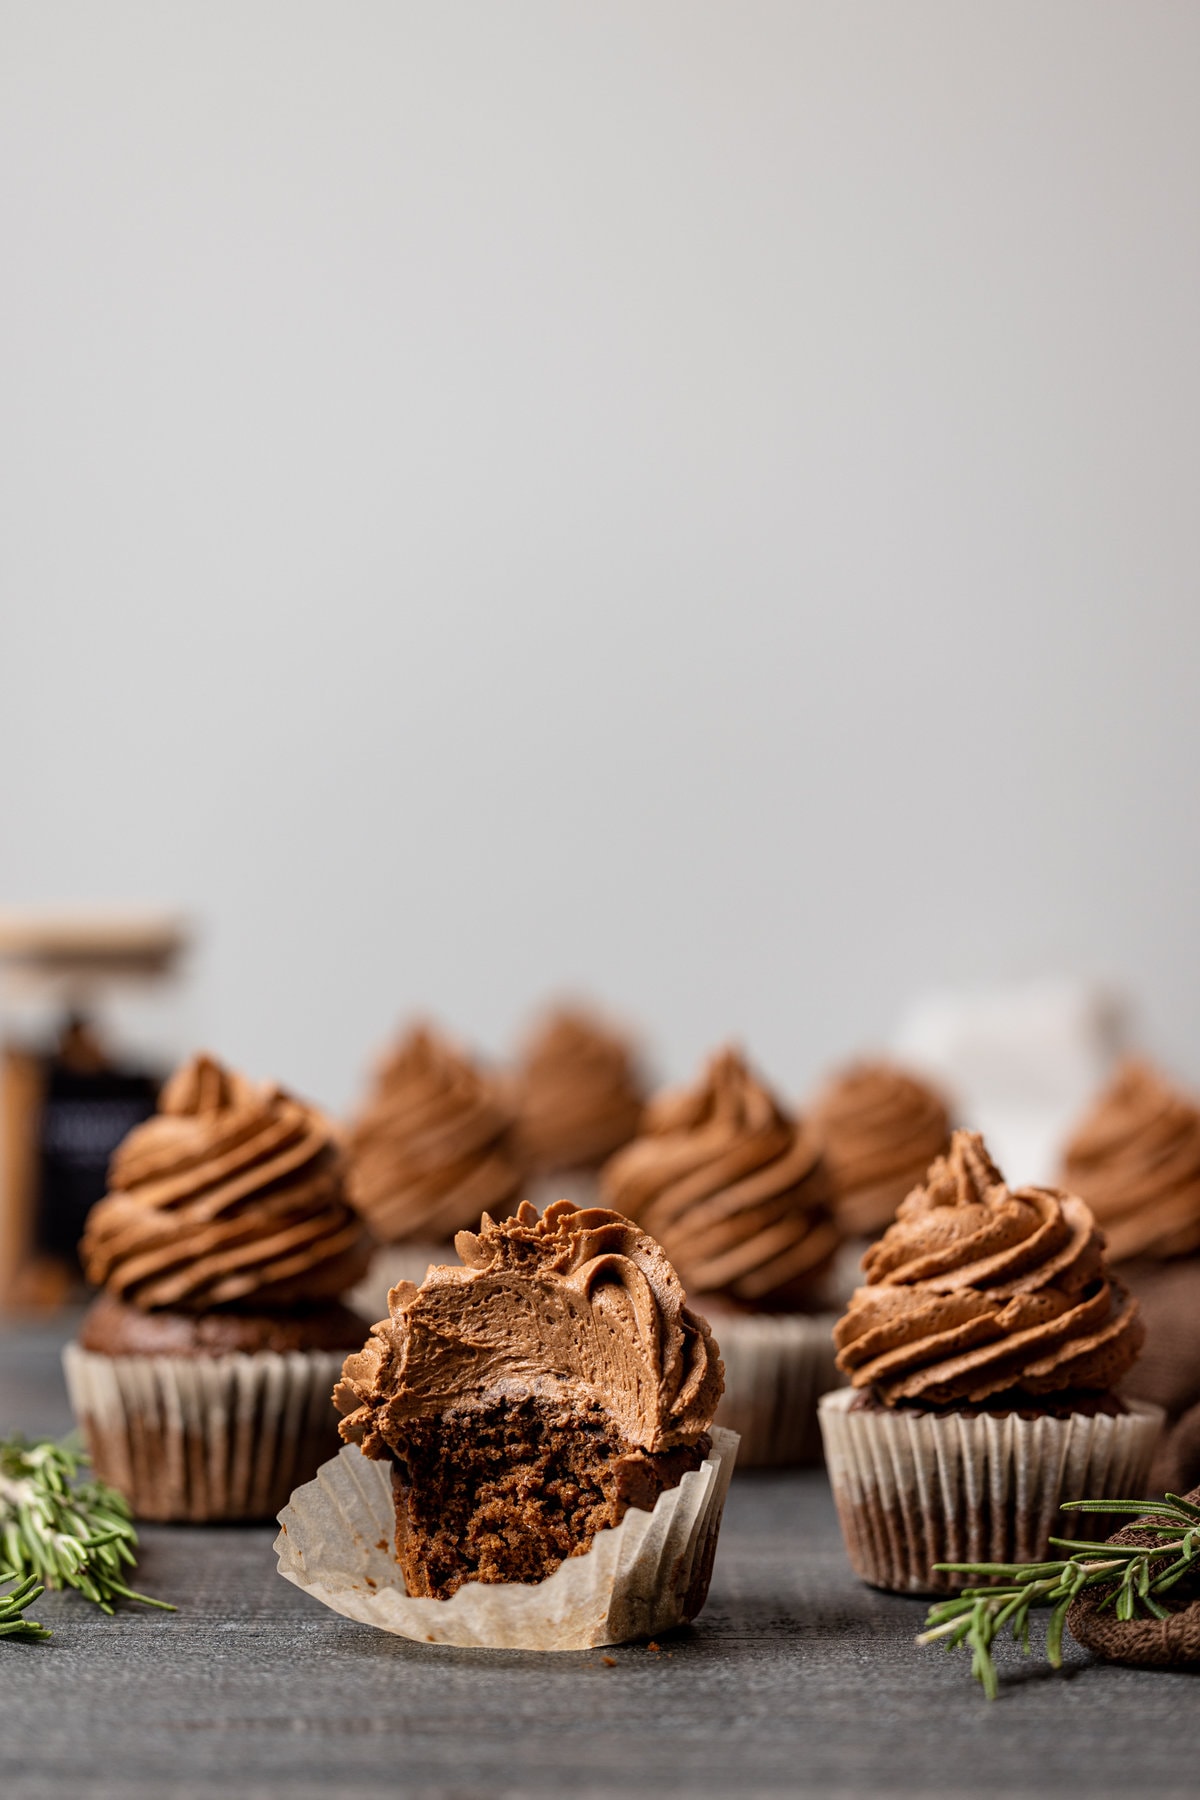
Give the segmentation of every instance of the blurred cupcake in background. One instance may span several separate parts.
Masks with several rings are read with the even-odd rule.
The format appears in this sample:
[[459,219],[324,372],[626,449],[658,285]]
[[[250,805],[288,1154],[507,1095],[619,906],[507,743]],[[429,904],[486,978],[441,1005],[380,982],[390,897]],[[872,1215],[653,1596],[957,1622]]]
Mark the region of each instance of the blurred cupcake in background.
[[523,1043],[511,1087],[516,1116],[514,1141],[517,1158],[530,1180],[526,1195],[539,1207],[565,1197],[582,1206],[597,1204],[599,1166],[636,1135],[645,1100],[644,1084],[632,1043],[589,1009],[565,1005],[545,1015]]
[[1131,1392],[1165,1406],[1168,1424],[1150,1476],[1154,1491],[1183,1492],[1200,1482],[1200,1105],[1145,1061],[1125,1061],[1079,1123],[1063,1151],[1063,1182],[1088,1202],[1107,1238],[1109,1256],[1139,1300],[1146,1327],[1146,1346],[1128,1384]]
[[451,1041],[423,1022],[411,1027],[381,1063],[366,1102],[349,1130],[349,1195],[381,1247],[354,1299],[374,1319],[386,1315],[388,1290],[399,1280],[422,1281],[429,1265],[446,1262],[458,1230],[477,1229],[484,1211],[498,1220],[515,1210],[523,1186],[513,1141],[514,1114],[502,1084]]
[[857,1289],[835,1331],[839,1363],[853,1387],[823,1397],[820,1412],[830,1478],[851,1564],[872,1585],[901,1593],[953,1589],[968,1578],[934,1570],[937,1563],[1038,1561],[1046,1556],[1049,1536],[1078,1533],[1079,1518],[1058,1511],[1064,1500],[1141,1494],[1161,1425],[1161,1409],[1113,1394],[1138,1354],[1144,1335],[1136,1301],[1109,1274],[1101,1235],[1084,1200],[1047,1187],[1008,1188],[978,1134],[958,1130],[947,1153],[902,1203],[896,1220],[863,1259],[866,1285]]
[[950,1117],[945,1099],[932,1085],[890,1062],[876,1060],[858,1062],[834,1074],[811,1102],[807,1116],[832,1182],[835,1219],[846,1241],[839,1251],[833,1284],[838,1302],[843,1305],[858,1284],[861,1259],[868,1242],[881,1234],[891,1223],[902,1200],[922,1180],[931,1163],[949,1147]]
[[130,1132],[112,1158],[109,1193],[89,1213],[80,1253],[89,1281],[103,1289],[63,1356],[68,1389],[97,1474],[124,1492],[138,1518],[194,1521],[269,1517],[337,1446],[331,1387],[346,1348],[360,1338],[364,1321],[340,1301],[367,1269],[370,1238],[345,1196],[343,1155],[335,1127],[323,1114],[272,1085],[254,1083],[199,1055],[176,1072],[162,1092],[156,1115]]
[[950,1119],[945,1098],[927,1082],[886,1061],[860,1061],[835,1074],[813,1099],[806,1116],[819,1145],[832,1183],[835,1220],[847,1238],[874,1239],[890,1225],[902,1200],[923,1178],[931,1163],[949,1147]]
[[639,1136],[605,1166],[600,1180],[604,1204],[632,1219],[661,1244],[697,1310],[714,1321],[725,1364],[725,1392],[716,1422],[741,1434],[742,1464],[785,1464],[819,1459],[815,1401],[838,1382],[824,1288],[839,1240],[828,1176],[811,1133],[751,1071],[738,1051],[728,1048],[712,1058],[695,1087],[659,1094],[646,1108]]

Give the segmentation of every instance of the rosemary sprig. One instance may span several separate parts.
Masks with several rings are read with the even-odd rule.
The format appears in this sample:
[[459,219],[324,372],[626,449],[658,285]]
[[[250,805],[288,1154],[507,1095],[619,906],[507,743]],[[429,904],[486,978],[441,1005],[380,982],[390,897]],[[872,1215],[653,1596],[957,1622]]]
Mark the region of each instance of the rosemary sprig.
[[1088,1586],[1112,1583],[1100,1609],[1113,1606],[1118,1620],[1131,1621],[1141,1612],[1161,1620],[1171,1616],[1160,1598],[1188,1573],[1200,1567],[1200,1508],[1174,1493],[1161,1500],[1088,1500],[1065,1503],[1064,1509],[1093,1514],[1136,1516],[1139,1526],[1166,1540],[1146,1546],[1050,1538],[1050,1544],[1070,1552],[1066,1559],[1029,1564],[938,1563],[937,1570],[992,1578],[988,1585],[968,1586],[956,1595],[931,1606],[919,1643],[943,1642],[948,1650],[964,1644],[972,1651],[972,1673],[991,1700],[998,1694],[998,1677],[991,1646],[1007,1627],[1028,1655],[1030,1644],[1030,1613],[1035,1606],[1052,1606],[1045,1651],[1052,1668],[1061,1668],[1063,1633],[1070,1604]]
[[73,1588],[111,1616],[118,1601],[126,1599],[173,1612],[173,1606],[130,1589],[123,1577],[136,1565],[137,1535],[125,1497],[101,1480],[79,1478],[88,1458],[73,1440],[28,1442],[18,1436],[0,1441],[0,1562],[6,1570],[0,1581],[20,1584],[10,1595],[0,1597],[0,1636],[47,1637],[50,1631],[22,1618],[21,1613],[47,1589]]
[[[24,1609],[38,1599],[45,1590],[34,1578],[21,1579],[9,1595],[0,1595],[0,1638],[43,1639],[52,1635],[48,1628],[23,1616]],[[17,1579],[12,1570],[0,1571],[0,1587]]]

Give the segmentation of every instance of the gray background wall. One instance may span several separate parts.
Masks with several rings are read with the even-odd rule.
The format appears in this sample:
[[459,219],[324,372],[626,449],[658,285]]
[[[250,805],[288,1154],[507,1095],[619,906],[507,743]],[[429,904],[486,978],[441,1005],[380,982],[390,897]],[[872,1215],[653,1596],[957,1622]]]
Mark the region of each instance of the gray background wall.
[[786,1086],[889,1030],[910,995],[930,985],[1066,969],[1129,985],[1153,1048],[1200,1077],[1196,966],[1197,486],[1200,407],[1200,7],[1157,0],[905,0],[463,4],[6,0],[0,11],[2,657],[0,663],[0,890],[7,901],[153,900],[186,904],[206,929],[198,986],[203,1034],[234,1057],[341,1105],[378,1040],[418,1004],[495,1050],[547,987],[582,984],[646,1025],[673,1074],[733,1031]]

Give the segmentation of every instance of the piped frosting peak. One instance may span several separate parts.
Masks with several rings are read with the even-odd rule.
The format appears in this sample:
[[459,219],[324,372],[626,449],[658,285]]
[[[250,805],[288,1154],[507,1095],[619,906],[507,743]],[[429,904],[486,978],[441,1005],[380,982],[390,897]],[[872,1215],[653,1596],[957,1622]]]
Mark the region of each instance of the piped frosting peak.
[[450,1243],[456,1231],[476,1221],[484,1211],[503,1213],[515,1204],[521,1181],[511,1144],[512,1111],[496,1081],[448,1039],[423,1023],[409,1029],[381,1066],[366,1105],[352,1127],[349,1140],[351,1197],[381,1242],[424,1241]]
[[380,1459],[406,1422],[507,1395],[603,1405],[628,1443],[654,1453],[696,1440],[710,1425],[724,1383],[719,1355],[707,1324],[688,1310],[680,1282],[660,1247],[627,1219],[604,1209],[580,1210],[563,1200],[539,1215],[525,1202],[514,1217],[497,1223],[485,1216],[478,1232],[461,1231],[455,1241],[463,1266],[432,1267],[421,1286],[399,1283],[389,1295],[389,1317],[375,1326],[363,1351],[348,1358],[334,1400],[343,1413],[342,1436]]
[[691,1295],[719,1295],[748,1306],[784,1308],[807,1304],[840,1239],[830,1214],[828,1178],[811,1131],[783,1107],[736,1050],[727,1049],[714,1056],[695,1087],[661,1094],[647,1108],[639,1137],[606,1165],[601,1178],[604,1201],[637,1221],[662,1244]]
[[590,1013],[578,1007],[563,1007],[545,1018],[525,1046],[514,1082],[517,1113],[516,1146],[521,1162],[538,1171],[595,1168],[635,1135],[645,1099],[632,1050],[623,1038]]
[[887,1062],[857,1062],[831,1079],[813,1103],[809,1118],[831,1177],[838,1225],[850,1236],[873,1236],[887,1227],[905,1196],[923,1177],[931,1162],[948,1147],[951,1126],[943,1097],[927,1083]]
[[295,1301],[333,1298],[353,1286],[366,1269],[370,1239],[345,1199],[342,1154],[333,1125],[323,1114],[271,1084],[255,1084],[204,1054],[182,1065],[163,1090],[156,1115],[134,1129],[115,1152],[110,1169],[110,1192],[90,1212],[80,1252],[90,1281],[145,1309],[199,1310],[246,1303],[268,1308]]
[[1105,1232],[1111,1256],[1116,1263],[1140,1257],[1163,1258],[1194,1254],[1200,1247],[1200,1107],[1146,1062],[1127,1060],[1080,1123],[1065,1150],[1063,1179],[1088,1202]]
[[1039,1396],[1077,1389],[1107,1390],[1121,1378],[1137,1355],[1144,1335],[1136,1303],[1109,1277],[1102,1238],[1084,1201],[1051,1188],[1008,1189],[978,1134],[959,1131],[918,1188],[903,1201],[896,1221],[863,1258],[867,1286],[857,1289],[835,1331],[839,1365],[856,1386],[871,1386],[884,1401],[975,1402],[1011,1389]]

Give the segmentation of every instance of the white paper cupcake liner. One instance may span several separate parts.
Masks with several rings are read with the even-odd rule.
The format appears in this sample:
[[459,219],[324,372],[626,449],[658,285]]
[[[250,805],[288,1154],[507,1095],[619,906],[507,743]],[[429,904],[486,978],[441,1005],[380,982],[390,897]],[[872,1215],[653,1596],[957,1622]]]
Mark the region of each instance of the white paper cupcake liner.
[[827,1465],[850,1562],[861,1579],[888,1591],[914,1593],[949,1592],[970,1584],[970,1577],[933,1572],[938,1562],[1029,1562],[1047,1557],[1049,1536],[1077,1536],[1088,1521],[1059,1509],[1065,1500],[1142,1496],[1162,1420],[1162,1408],[1130,1400],[1126,1414],[1066,1417],[938,1413],[904,1409],[851,1411],[855,1393],[847,1389],[823,1397],[819,1409]]
[[317,1351],[190,1357],[98,1354],[69,1343],[62,1352],[68,1394],[97,1475],[124,1493],[139,1519],[190,1522],[257,1519],[273,1517],[297,1483],[308,1479],[337,1446],[337,1416],[330,1397],[344,1360],[341,1352]]
[[295,1494],[280,1514],[281,1531],[274,1544],[281,1574],[320,1602],[349,1618],[419,1642],[482,1648],[520,1648],[544,1651],[586,1649],[655,1635],[695,1618],[706,1598],[724,1503],[737,1450],[737,1435],[714,1426],[711,1451],[704,1464],[659,1497],[652,1513],[630,1508],[617,1526],[597,1533],[590,1551],[568,1559],[541,1583],[467,1583],[446,1601],[408,1595],[392,1549],[395,1517],[389,1464],[365,1459],[356,1446],[346,1447]]
[[375,1252],[366,1275],[347,1297],[347,1304],[371,1323],[388,1318],[388,1293],[399,1281],[410,1281],[420,1286],[430,1265],[458,1265],[459,1259],[452,1243],[414,1242],[380,1246]]
[[725,1365],[725,1390],[716,1415],[719,1424],[740,1434],[739,1467],[819,1464],[823,1452],[816,1405],[821,1395],[841,1385],[843,1378],[836,1367],[832,1337],[835,1315],[778,1314],[748,1315],[720,1312],[709,1318]]

